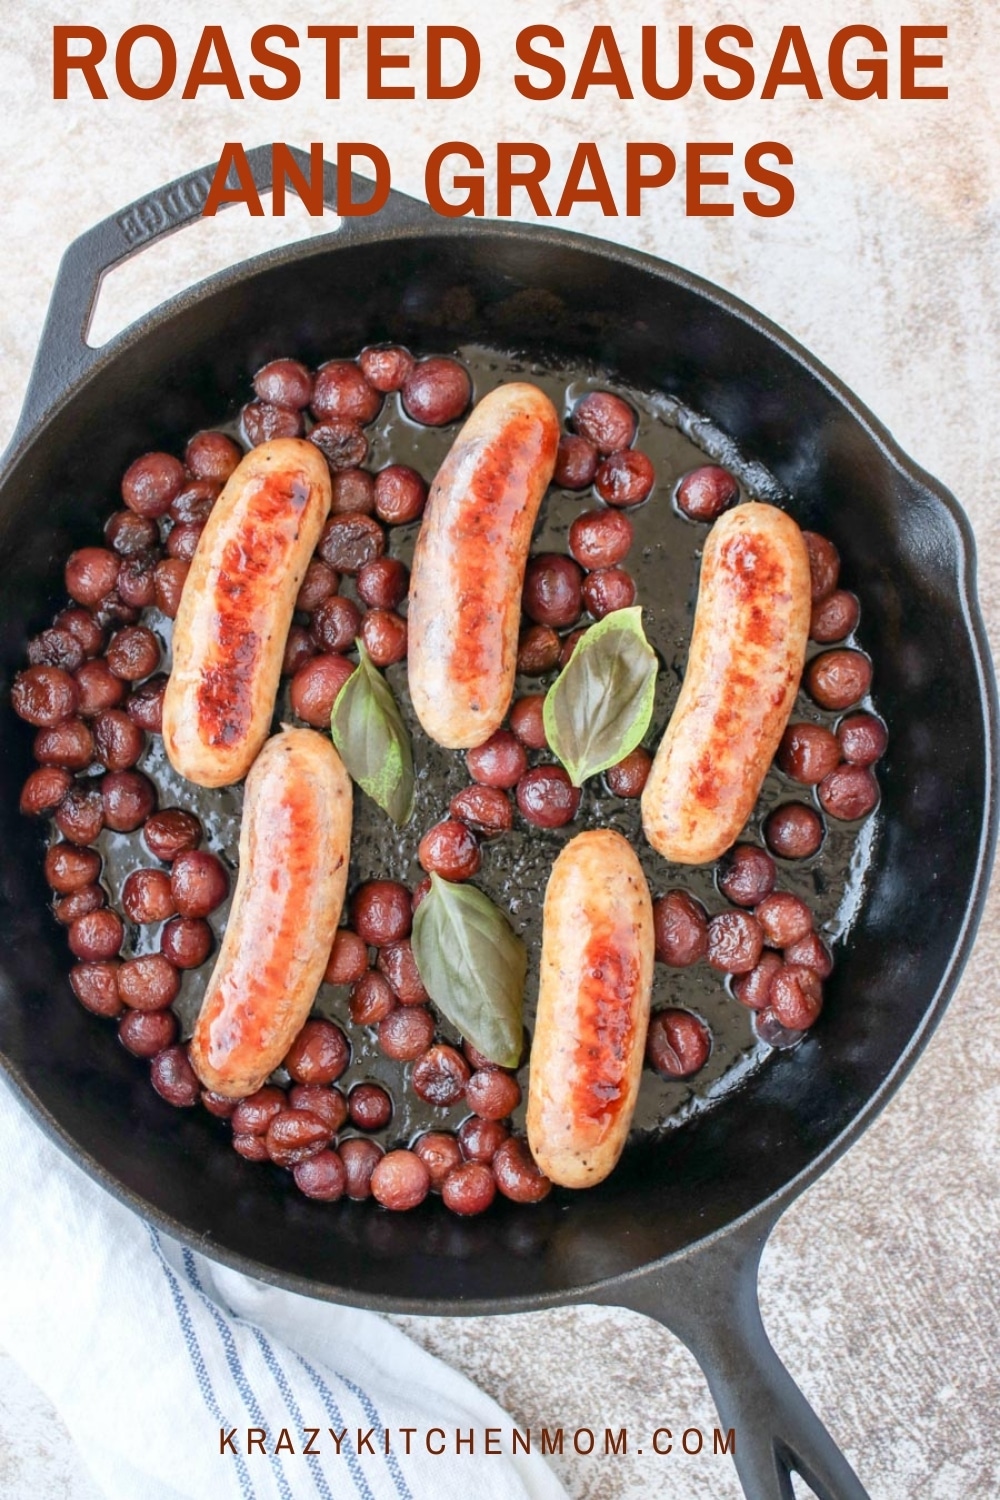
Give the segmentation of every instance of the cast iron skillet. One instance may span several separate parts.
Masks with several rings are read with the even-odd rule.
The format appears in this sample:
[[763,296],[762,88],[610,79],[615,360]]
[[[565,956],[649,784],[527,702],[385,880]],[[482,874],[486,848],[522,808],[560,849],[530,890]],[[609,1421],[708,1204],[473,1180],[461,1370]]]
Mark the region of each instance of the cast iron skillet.
[[[0,793],[4,943],[0,952],[0,1061],[38,1122],[96,1181],[171,1234],[250,1274],[311,1295],[387,1311],[477,1315],[589,1302],[635,1308],[663,1322],[685,1341],[704,1367],[725,1428],[736,1427],[736,1465],[751,1500],[791,1500],[793,1469],[825,1500],[861,1500],[865,1490],[771,1349],[760,1319],[755,1284],[762,1246],[784,1207],[858,1136],[904,1078],[940,1017],[969,951],[984,897],[995,838],[995,689],[974,592],[973,540],[954,497],[908,461],[868,412],[804,350],[742,303],[684,271],[624,248],[544,227],[444,219],[397,193],[377,217],[346,220],[335,234],[283,248],[199,284],[95,352],[83,341],[102,274],[145,244],[197,217],[214,168],[184,178],[94,228],[69,247],[59,273],[33,376],[0,484],[0,546],[5,563],[0,642],[4,690],[23,659],[25,636],[47,622],[60,597],[62,562],[72,546],[90,539],[127,462],[147,447],[174,447],[219,416],[220,392],[234,392],[263,360],[290,350],[310,362],[387,338],[429,351],[472,341],[609,370],[626,383],[666,390],[722,428],[796,496],[798,519],[834,538],[862,604],[890,737],[878,841],[864,904],[835,970],[821,1027],[792,1054],[779,1054],[724,1101],[647,1151],[632,1152],[602,1188],[528,1211],[503,1203],[486,1223],[456,1221],[430,1199],[417,1213],[391,1216],[347,1204],[334,1229],[320,1207],[285,1193],[214,1141],[208,1114],[167,1108],[106,1029],[66,1000],[66,958],[46,908],[36,833],[16,813],[31,737],[7,727]],[[250,154],[258,186],[270,186],[270,150]],[[335,169],[326,168],[326,202],[335,202]]]

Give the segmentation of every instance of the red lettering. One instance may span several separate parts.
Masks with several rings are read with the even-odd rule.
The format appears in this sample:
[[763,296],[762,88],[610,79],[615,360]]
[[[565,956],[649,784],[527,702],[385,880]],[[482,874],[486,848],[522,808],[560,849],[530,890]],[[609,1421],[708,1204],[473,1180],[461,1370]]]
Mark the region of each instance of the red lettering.
[[340,45],[343,40],[352,40],[358,38],[358,28],[354,26],[310,25],[307,29],[307,38],[325,41],[325,64],[326,68],[325,97],[329,99],[340,99],[340,73],[341,51]]
[[731,39],[741,48],[753,47],[753,35],[743,26],[717,26],[708,31],[705,38],[705,53],[708,61],[736,74],[740,82],[731,86],[723,85],[716,74],[706,74],[703,81],[706,91],[714,97],[721,99],[738,99],[747,97],[752,91],[755,80],[753,65],[749,60],[723,49],[721,42]]
[[[360,142],[339,143],[337,155],[337,187],[336,210],[341,217],[359,217],[372,215],[380,211],[388,199],[391,183],[391,174],[389,162],[384,152],[375,144]],[[375,169],[374,192],[370,198],[361,202],[355,202],[352,192],[353,161],[355,156],[360,156],[371,162]]]
[[[543,146],[533,143],[515,143],[499,142],[497,148],[497,216],[510,216],[512,212],[512,191],[514,187],[522,187],[527,191],[534,212],[540,216],[549,217],[551,213],[540,184],[550,170],[551,160],[548,152]],[[514,158],[530,155],[535,165],[526,171],[515,172],[513,165]]]
[[566,79],[565,70],[561,62],[535,50],[533,43],[537,40],[543,40],[553,47],[564,47],[563,35],[555,28],[547,25],[537,25],[523,29],[516,38],[516,53],[520,60],[547,73],[549,84],[535,84],[527,74],[516,74],[514,78],[515,88],[525,97],[538,100],[545,100],[557,97],[565,87]]
[[[139,100],[159,99],[168,93],[175,80],[177,67],[176,49],[169,33],[159,26],[151,25],[136,25],[124,31],[116,47],[115,62],[116,78],[123,92],[129,97]],[[160,75],[156,82],[148,86],[140,86],[136,84],[131,71],[131,54],[134,44],[141,39],[153,40],[160,49]]]
[[[669,148],[659,143],[643,143],[627,142],[626,147],[626,216],[637,216],[641,214],[641,197],[643,188],[654,188],[668,184],[673,178],[676,168],[676,158]],[[654,158],[658,163],[658,167],[649,173],[643,171],[642,164],[645,158]]]
[[320,217],[324,212],[324,159],[322,142],[314,142],[309,145],[310,163],[308,178],[303,172],[286,144],[275,142],[272,147],[272,213],[276,216],[283,216],[286,210],[285,205],[286,184],[296,193],[311,216]]
[[[218,165],[202,212],[203,216],[214,216],[219,207],[227,203],[245,202],[251,215],[255,217],[264,217],[264,211],[243,146],[239,142],[226,142],[223,147]],[[227,182],[231,170],[235,173],[238,185],[230,187]],[[250,1433],[264,1429],[248,1429],[248,1442]]]
[[249,80],[253,92],[261,98],[273,100],[283,100],[294,96],[298,90],[301,79],[300,70],[296,62],[280,53],[271,50],[267,44],[273,40],[278,41],[288,48],[299,46],[297,34],[289,27],[282,25],[272,25],[260,28],[252,34],[250,46],[255,61],[280,73],[285,81],[281,84],[270,84],[262,74],[251,74]]
[[778,198],[766,202],[758,193],[744,192],[743,199],[748,211],[759,217],[778,217],[788,212],[794,204],[795,194],[794,186],[789,178],[764,166],[763,157],[772,157],[782,166],[793,166],[793,155],[788,147],[779,142],[770,141],[759,143],[751,147],[746,154],[745,163],[747,174],[754,181],[776,192]]
[[901,27],[901,99],[948,99],[947,85],[917,85],[916,80],[916,70],[942,68],[944,60],[942,54],[918,54],[915,49],[917,40],[945,40],[948,35],[948,26],[905,26]]
[[[205,86],[223,86],[231,99],[242,100],[244,96],[233,60],[221,26],[211,24],[203,29],[182,94],[184,100],[197,98],[199,89]],[[210,70],[208,65],[214,49],[218,62],[218,68]]]
[[425,171],[425,191],[428,202],[434,211],[446,217],[455,218],[470,214],[482,217],[485,213],[485,190],[483,178],[466,173],[455,173],[452,177],[452,187],[465,191],[465,197],[458,202],[451,202],[443,196],[440,179],[445,159],[452,154],[462,156],[468,165],[482,172],[485,165],[483,157],[476,147],[462,141],[450,141],[435,147],[429,156]]
[[[432,99],[455,99],[465,97],[472,92],[480,76],[481,58],[479,46],[473,34],[463,27],[428,26],[427,33],[427,96]],[[442,44],[446,40],[456,41],[464,50],[464,70],[462,78],[458,82],[445,85],[443,79]]]
[[[605,216],[617,216],[618,212],[596,143],[584,142],[578,145],[571,163],[563,192],[556,210],[556,217],[566,217],[576,203],[593,202],[599,203]],[[590,172],[593,186],[582,186],[584,172]]]
[[367,28],[368,47],[367,54],[367,95],[369,99],[413,99],[416,91],[412,85],[390,85],[383,82],[383,72],[387,69],[409,69],[409,55],[388,54],[383,51],[383,42],[387,40],[409,40],[414,38],[414,28],[409,26],[373,26]]
[[836,33],[831,43],[828,58],[828,70],[834,91],[843,98],[857,100],[874,96],[883,99],[888,98],[888,64],[885,57],[859,57],[854,65],[857,73],[869,75],[865,84],[848,83],[845,67],[845,50],[853,40],[867,41],[873,49],[887,50],[885,38],[877,29],[866,25],[844,27]]
[[693,76],[693,27],[689,25],[678,26],[678,74],[676,84],[666,87],[659,84],[656,66],[656,50],[657,28],[653,26],[643,26],[641,30],[642,40],[642,79],[645,92],[651,97],[660,100],[672,100],[686,96],[692,86]]
[[[615,88],[620,99],[630,100],[634,97],[611,26],[595,26],[592,31],[571,97],[575,99],[584,99],[592,86],[607,85]],[[598,70],[597,63],[603,50],[608,66],[602,70]]]
[[688,216],[731,216],[735,213],[733,204],[728,202],[704,202],[701,192],[705,186],[727,186],[729,181],[728,171],[708,172],[704,170],[703,159],[707,156],[732,156],[734,146],[730,143],[709,142],[705,143],[688,143],[686,150],[686,212]]
[[[98,28],[86,25],[82,26],[54,25],[53,30],[53,99],[68,99],[68,76],[71,69],[80,71],[93,99],[108,99],[108,94],[98,72],[98,65],[105,57],[107,50],[107,39]],[[89,43],[89,50],[85,53],[70,53],[69,46],[74,40]]]
[[[761,95],[762,100],[775,99],[777,87],[799,85],[805,87],[808,97],[815,100],[822,98],[822,91],[800,26],[783,26]],[[789,71],[787,64],[790,54],[794,54],[797,68]]]

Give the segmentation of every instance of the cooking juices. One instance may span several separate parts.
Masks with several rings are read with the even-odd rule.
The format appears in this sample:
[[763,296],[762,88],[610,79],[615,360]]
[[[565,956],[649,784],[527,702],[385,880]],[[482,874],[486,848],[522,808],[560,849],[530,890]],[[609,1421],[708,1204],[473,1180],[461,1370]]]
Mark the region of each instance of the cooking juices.
[[[88,1010],[116,1021],[121,1044],[150,1067],[153,1086],[174,1105],[207,1108],[241,1156],[285,1168],[303,1193],[321,1200],[368,1197],[403,1210],[435,1191],[458,1214],[485,1211],[496,1194],[535,1203],[550,1190],[522,1138],[526,1072],[494,1066],[432,1009],[412,952],[411,921],[433,874],[474,883],[507,915],[528,949],[525,1025],[533,1030],[544,888],[559,849],[583,828],[614,828],[636,851],[652,893],[656,955],[653,1013],[632,1136],[669,1130],[702,1109],[818,1019],[833,946],[849,927],[877,827],[875,764],[887,748],[884,727],[866,706],[872,665],[853,640],[860,613],[830,541],[808,533],[814,599],[805,679],[777,756],[738,845],[710,866],[669,866],[642,839],[639,798],[684,673],[706,527],[740,498],[795,506],[756,466],[747,469],[723,436],[661,395],[616,388],[601,374],[541,367],[477,348],[419,360],[401,348],[372,349],[313,371],[288,358],[261,369],[238,421],[194,435],[183,452],[139,455],[124,477],[103,537],[67,561],[68,606],[29,644],[29,664],[12,689],[13,707],[35,729],[38,766],[22,789],[22,808],[51,829],[45,871],[74,959],[71,988]],[[332,508],[297,596],[274,719],[328,730],[332,705],[355,667],[357,637],[391,687],[414,744],[414,814],[401,829],[357,789],[346,917],[331,950],[313,1016],[272,1079],[240,1104],[202,1088],[185,1050],[230,910],[242,809],[242,787],[198,788],[170,768],[160,734],[172,625],[202,527],[246,446],[306,434],[330,465]],[[531,543],[512,709],[493,737],[467,753],[442,749],[420,731],[406,689],[408,571],[428,489],[473,398],[514,379],[542,388],[563,420],[554,476]],[[652,725],[643,745],[578,790],[546,745],[543,698],[588,624],[637,604],[660,663]]]

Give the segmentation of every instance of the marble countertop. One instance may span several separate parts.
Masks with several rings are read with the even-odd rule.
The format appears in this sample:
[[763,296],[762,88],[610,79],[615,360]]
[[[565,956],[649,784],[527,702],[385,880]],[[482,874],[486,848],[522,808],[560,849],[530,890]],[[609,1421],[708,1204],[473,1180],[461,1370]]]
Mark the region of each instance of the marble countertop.
[[[471,27],[483,42],[484,78],[474,99],[452,103],[326,105],[316,91],[279,105],[258,101],[52,101],[49,38],[54,21],[101,24],[111,36],[148,16],[136,0],[42,4],[0,7],[1,94],[10,171],[0,332],[0,436],[12,432],[60,254],[72,238],[119,206],[217,155],[224,140],[309,142],[367,138],[384,146],[398,186],[421,197],[426,151],[440,139],[545,141],[563,170],[577,140],[596,140],[619,182],[622,140],[734,140],[739,155],[753,141],[778,138],[793,146],[796,207],[782,219],[684,218],[681,190],[651,194],[642,218],[604,218],[592,204],[574,210],[571,226],[647,250],[698,272],[754,304],[807,346],[879,415],[906,451],[960,497],[978,537],[980,596],[993,641],[1000,640],[1000,519],[996,406],[1000,385],[1000,100],[986,60],[1000,56],[1000,14],[989,0],[870,2],[864,19],[898,40],[900,25],[948,21],[946,102],[750,100],[722,106],[699,89],[674,105],[603,97],[526,106],[510,85],[517,26],[544,19],[561,28],[577,60],[591,26],[612,20],[627,58],[637,59],[639,26],[659,21],[666,47],[678,19],[704,24],[701,6],[656,7],[623,0],[611,10],[589,0],[552,0],[541,16],[519,2],[492,20],[467,0],[425,7],[425,19]],[[994,988],[1000,963],[1000,903],[994,886],[974,952],[947,1014],[906,1084],[860,1141],[785,1214],[764,1256],[761,1291],[765,1320],[776,1347],[869,1486],[873,1500],[968,1500],[1000,1493],[1000,1420],[997,1415],[1000,1073],[1000,1013]],[[486,1387],[521,1421],[556,1411],[566,1426],[593,1421],[649,1427],[667,1419],[710,1428],[715,1416],[700,1372],[681,1344],[634,1313],[585,1308],[482,1320],[398,1319],[412,1335]],[[105,334],[224,262],[310,230],[301,215],[250,224],[239,209],[164,242],[109,279],[99,318]],[[0,1493],[8,1500],[37,1495],[96,1500],[54,1413],[9,1360],[0,1355]],[[727,1459],[562,1459],[559,1472],[577,1500],[737,1498],[740,1491]],[[800,21],[819,58],[842,19],[838,0],[802,4],[747,0],[740,13],[766,57],[782,23]],[[175,0],[168,22],[183,54],[206,21],[221,23],[246,54],[245,5]],[[338,22],[404,21],[410,8],[391,0],[380,6],[338,5]],[[328,20],[328,6],[301,3],[290,24]]]

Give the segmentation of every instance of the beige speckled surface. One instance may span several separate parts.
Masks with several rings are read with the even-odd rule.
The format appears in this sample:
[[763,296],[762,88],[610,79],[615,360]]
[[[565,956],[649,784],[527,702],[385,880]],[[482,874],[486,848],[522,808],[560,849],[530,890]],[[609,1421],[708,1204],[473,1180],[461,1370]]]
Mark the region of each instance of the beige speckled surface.
[[[509,83],[516,25],[547,19],[562,27],[575,58],[591,25],[613,18],[628,62],[637,58],[639,28],[665,16],[702,23],[704,6],[582,2],[508,7],[513,19],[489,20],[468,0],[422,7],[422,19],[470,25],[484,42],[485,76],[474,99],[451,104],[363,104],[354,85],[341,106],[322,103],[315,66],[302,97],[287,104],[51,102],[47,32],[53,20],[97,22],[113,33],[149,15],[135,0],[44,3],[0,6],[1,85],[11,200],[7,206],[0,344],[0,434],[12,429],[60,251],[75,234],[123,203],[216,155],[222,141],[375,139],[390,155],[399,187],[420,194],[426,148],[441,138],[545,140],[559,164],[581,138],[600,142],[615,182],[622,138],[668,141],[783,138],[794,147],[797,206],[784,220],[684,219],[677,187],[653,196],[642,219],[603,220],[592,207],[576,211],[572,226],[626,241],[695,269],[754,303],[814,350],[882,418],[909,453],[948,484],[966,505],[979,541],[981,594],[993,640],[1000,639],[1000,520],[996,407],[1000,381],[1000,105],[994,75],[1000,52],[1000,14],[991,0],[870,0],[863,18],[897,36],[900,23],[948,22],[947,103],[755,101],[722,105],[700,92],[677,104],[592,100],[526,106]],[[1000,1124],[1000,1028],[996,990],[1000,943],[1000,909],[994,889],[977,947],[949,1012],[906,1086],[860,1143],[786,1214],[764,1259],[764,1315],[777,1347],[866,1480],[874,1500],[986,1500],[1000,1492],[998,1393],[1000,1193],[995,1142]],[[467,1322],[402,1320],[414,1336],[476,1377],[524,1423],[711,1426],[714,1414],[696,1365],[675,1340],[634,1314],[588,1309]],[[94,1500],[50,1412],[0,1358],[0,1496]],[[739,1495],[728,1459],[649,1457],[565,1460],[560,1470],[572,1495],[589,1500],[696,1500]],[[119,317],[136,313],[205,269],[213,238],[227,237],[233,257],[274,234],[233,214],[168,243],[154,266],[137,259],[116,296]],[[745,0],[738,17],[766,45],[784,21],[800,22],[820,44],[847,18],[837,0]],[[204,21],[223,22],[234,45],[250,31],[235,0],[174,0],[169,21],[183,56]],[[412,20],[412,7],[390,1],[336,6],[339,21]],[[304,3],[267,13],[298,25],[330,18],[330,6]]]

